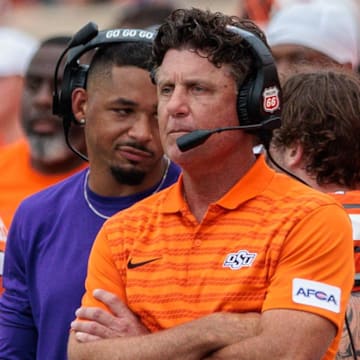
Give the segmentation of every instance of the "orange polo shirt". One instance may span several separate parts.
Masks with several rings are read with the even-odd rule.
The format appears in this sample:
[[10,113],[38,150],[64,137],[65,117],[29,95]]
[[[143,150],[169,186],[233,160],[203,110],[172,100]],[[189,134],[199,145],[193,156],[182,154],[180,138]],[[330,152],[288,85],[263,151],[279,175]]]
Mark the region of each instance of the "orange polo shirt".
[[26,197],[32,194],[58,182],[64,179],[85,167],[88,163],[85,163],[74,170],[63,173],[55,174],[42,174],[32,168],[29,159],[29,147],[25,139],[21,140],[12,144],[0,148],[0,216],[3,220],[6,227],[9,229],[15,211],[22,200]]
[[182,196],[182,176],[175,185],[136,204],[132,207],[117,214],[106,222],[97,237],[91,253],[83,305],[105,307],[92,297],[93,289],[100,288],[117,294],[152,332],[166,329],[217,311],[242,312],[260,312],[270,309],[282,308],[307,311],[325,317],[336,325],[338,333],[324,359],[334,359],[342,329],[346,305],[349,299],[354,271],[353,261],[348,261],[353,252],[351,224],[345,210],[333,199],[269,168],[261,156],[250,170],[228,193],[215,203],[211,204],[200,224],[194,218]]

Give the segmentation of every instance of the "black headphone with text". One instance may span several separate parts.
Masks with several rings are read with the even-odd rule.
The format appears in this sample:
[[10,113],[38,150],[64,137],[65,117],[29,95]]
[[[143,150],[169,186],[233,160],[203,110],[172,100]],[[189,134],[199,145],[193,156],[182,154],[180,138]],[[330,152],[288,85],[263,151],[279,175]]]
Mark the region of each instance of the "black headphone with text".
[[[79,125],[83,124],[76,119],[72,111],[72,93],[75,88],[86,88],[86,83],[89,65],[80,63],[81,56],[93,49],[111,44],[129,42],[142,42],[152,44],[156,34],[155,32],[141,29],[114,29],[99,31],[97,26],[94,22],[90,22],[82,28],[73,36],[68,45],[59,58],[56,65],[54,76],[53,110],[53,114],[62,117],[65,136],[66,141],[71,150],[85,160],[88,158],[72,147],[69,141],[69,131],[72,124]],[[65,61],[61,86],[59,86],[59,69],[64,57],[69,52]]]
[[249,45],[249,49],[255,61],[255,70],[245,79],[244,83],[240,85],[237,101],[237,108],[238,116],[241,122],[240,126],[249,126],[249,130],[254,129],[272,130],[281,126],[280,114],[281,102],[281,87],[275,63],[272,54],[261,39],[253,33],[238,27],[227,25],[226,29],[231,32],[238,35]]

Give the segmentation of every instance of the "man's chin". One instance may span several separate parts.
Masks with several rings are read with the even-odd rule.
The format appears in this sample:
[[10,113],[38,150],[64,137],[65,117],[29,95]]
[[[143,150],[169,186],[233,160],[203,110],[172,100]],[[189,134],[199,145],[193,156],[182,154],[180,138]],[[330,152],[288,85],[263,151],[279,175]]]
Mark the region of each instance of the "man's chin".
[[130,170],[117,167],[111,167],[111,172],[113,176],[117,181],[118,183],[126,185],[131,185],[136,186],[142,183],[144,179],[146,174],[144,171],[134,170]]
[[35,137],[30,137],[29,140],[31,155],[32,159],[35,161],[50,165],[54,164],[61,163],[70,159],[76,155],[69,149],[65,142],[63,138],[57,137],[53,138]]

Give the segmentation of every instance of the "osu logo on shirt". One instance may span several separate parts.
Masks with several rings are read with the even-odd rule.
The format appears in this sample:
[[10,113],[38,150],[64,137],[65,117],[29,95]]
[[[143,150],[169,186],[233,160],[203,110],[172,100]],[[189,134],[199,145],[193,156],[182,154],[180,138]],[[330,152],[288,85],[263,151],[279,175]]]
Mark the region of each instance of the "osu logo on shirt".
[[228,267],[233,270],[237,270],[243,267],[251,267],[257,255],[257,253],[253,253],[249,252],[246,250],[241,250],[236,253],[232,253],[228,254],[224,262],[223,267]]

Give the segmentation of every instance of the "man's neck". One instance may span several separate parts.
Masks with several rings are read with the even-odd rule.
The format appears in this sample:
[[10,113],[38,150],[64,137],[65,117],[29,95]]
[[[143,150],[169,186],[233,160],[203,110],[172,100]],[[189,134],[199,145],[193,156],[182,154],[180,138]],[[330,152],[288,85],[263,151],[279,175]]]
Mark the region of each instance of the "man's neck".
[[232,164],[223,162],[217,166],[211,166],[211,172],[209,171],[206,176],[197,177],[184,171],[183,172],[183,180],[184,184],[183,195],[191,211],[200,224],[210,204],[215,202],[222,198],[249,170],[254,164],[256,160],[255,154],[245,159],[236,161],[236,164]]

